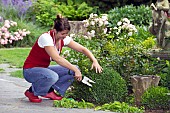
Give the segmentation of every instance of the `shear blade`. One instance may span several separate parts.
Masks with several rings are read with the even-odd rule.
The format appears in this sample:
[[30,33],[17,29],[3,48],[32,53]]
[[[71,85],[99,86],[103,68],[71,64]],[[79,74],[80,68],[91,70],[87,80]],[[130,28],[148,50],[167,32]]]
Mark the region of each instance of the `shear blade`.
[[91,87],[93,86],[88,82],[94,83],[96,83],[87,77],[85,76],[84,75],[82,82],[83,83]]

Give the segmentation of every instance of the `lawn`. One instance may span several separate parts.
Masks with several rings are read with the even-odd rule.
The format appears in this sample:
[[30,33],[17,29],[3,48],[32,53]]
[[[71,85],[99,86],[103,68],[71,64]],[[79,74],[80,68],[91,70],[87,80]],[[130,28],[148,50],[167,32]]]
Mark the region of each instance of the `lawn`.
[[[23,78],[22,71],[22,68],[25,60],[29,53],[31,49],[32,48],[8,48],[4,49],[0,49],[0,64],[1,64],[5,63],[10,64],[11,67],[21,68],[21,70],[16,71],[11,73],[11,76],[22,78]],[[51,62],[51,65],[57,64],[55,62]],[[0,69],[0,72],[2,72],[5,70]],[[65,48],[62,50],[64,51],[67,49]]]
[[18,68],[22,68],[23,64],[25,60],[28,55],[31,48],[13,48],[9,49],[0,49],[0,64],[5,63],[7,63],[11,65],[12,66],[16,66]]

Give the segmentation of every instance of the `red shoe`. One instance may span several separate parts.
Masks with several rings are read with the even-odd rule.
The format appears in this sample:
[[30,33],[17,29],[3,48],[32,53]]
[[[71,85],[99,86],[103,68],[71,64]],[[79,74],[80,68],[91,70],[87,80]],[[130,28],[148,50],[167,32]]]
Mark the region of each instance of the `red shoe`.
[[36,96],[32,93],[27,90],[25,92],[25,96],[28,97],[30,102],[39,103],[43,100],[41,99],[37,96]]
[[53,91],[49,93],[46,95],[41,97],[50,98],[52,100],[60,100],[64,97],[58,95]]

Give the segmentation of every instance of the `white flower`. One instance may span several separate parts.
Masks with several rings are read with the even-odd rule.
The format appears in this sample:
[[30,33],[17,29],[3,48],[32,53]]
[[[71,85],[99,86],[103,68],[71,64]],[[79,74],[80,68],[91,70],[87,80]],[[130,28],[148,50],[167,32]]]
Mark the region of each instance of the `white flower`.
[[93,13],[91,13],[89,18],[93,18]]
[[129,20],[126,18],[121,19],[128,24],[130,24],[130,20]]
[[110,23],[108,21],[104,21],[104,25],[108,25]]
[[116,35],[119,35],[119,32],[116,32]]
[[95,18],[94,21],[97,22],[99,21],[99,18]]
[[89,24],[88,20],[83,20],[84,26],[84,27],[88,27],[89,25]]
[[103,22],[100,18],[99,22],[99,26],[100,28],[103,24]]
[[132,36],[132,34],[134,33],[130,32],[129,31],[128,36]]
[[99,15],[95,14],[94,13],[93,17],[97,17]]
[[117,24],[118,26],[122,25],[122,22],[120,20]]
[[102,17],[101,17],[103,21],[109,20],[108,19],[108,15],[106,14],[102,14]]
[[85,35],[83,37],[86,39],[90,39],[91,41],[91,37],[89,37]]
[[157,60],[160,60],[160,57],[157,57]]
[[119,28],[115,27],[113,29],[115,30]]
[[96,24],[94,23],[96,22],[92,21],[89,23],[93,26]]
[[104,29],[104,34],[108,33],[107,32],[107,28]]

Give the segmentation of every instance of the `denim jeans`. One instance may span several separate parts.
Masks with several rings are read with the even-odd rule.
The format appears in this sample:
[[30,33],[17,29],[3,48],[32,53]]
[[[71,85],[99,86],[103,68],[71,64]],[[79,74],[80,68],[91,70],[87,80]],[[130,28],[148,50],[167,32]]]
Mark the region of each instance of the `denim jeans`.
[[32,90],[34,94],[34,95],[38,96],[42,96],[46,95],[51,87],[55,90],[62,96],[64,96],[65,93],[68,88],[72,83],[74,80],[74,72],[66,68],[59,65],[54,65],[56,66],[50,66],[47,68],[37,67],[26,69],[23,70],[23,73],[25,80],[31,83],[32,83]]

